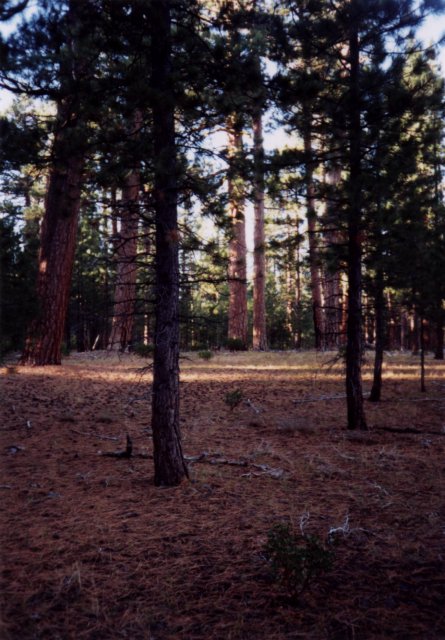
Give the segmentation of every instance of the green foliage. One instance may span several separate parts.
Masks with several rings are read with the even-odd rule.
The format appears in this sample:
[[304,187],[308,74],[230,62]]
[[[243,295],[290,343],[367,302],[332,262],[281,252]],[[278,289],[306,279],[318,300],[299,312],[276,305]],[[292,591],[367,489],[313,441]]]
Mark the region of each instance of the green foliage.
[[154,345],[152,344],[136,344],[133,349],[133,352],[137,355],[144,358],[150,357],[153,355],[154,349]]
[[227,348],[231,351],[246,351],[246,346],[242,339],[236,338],[229,338],[227,341]]
[[326,548],[317,536],[295,533],[288,524],[278,524],[268,531],[268,539],[264,549],[266,555],[270,562],[275,577],[286,589],[292,599],[296,599],[315,577],[331,569],[334,557],[332,552]]
[[211,359],[213,356],[214,355],[212,351],[208,350],[202,350],[204,351],[199,351],[197,355],[200,358],[207,361]]
[[234,390],[226,393],[225,398],[225,402],[230,408],[232,410],[240,404],[244,397],[242,390],[238,389]]
[[1,323],[0,330],[1,340],[0,349],[2,353],[22,349],[26,326],[37,313],[37,308],[33,292],[36,274],[38,225],[31,233],[32,222],[20,226],[17,221],[21,212],[6,201],[0,208],[0,241],[0,315]]

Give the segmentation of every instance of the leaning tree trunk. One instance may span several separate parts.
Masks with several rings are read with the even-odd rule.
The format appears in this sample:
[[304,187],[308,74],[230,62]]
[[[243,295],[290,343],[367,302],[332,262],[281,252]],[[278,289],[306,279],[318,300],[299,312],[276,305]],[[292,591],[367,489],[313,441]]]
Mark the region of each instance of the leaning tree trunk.
[[253,291],[253,349],[258,350],[267,350],[266,317],[265,294],[266,261],[265,256],[265,230],[264,207],[264,152],[262,128],[262,116],[259,110],[253,118],[254,154],[254,256]]
[[229,244],[229,265],[228,270],[229,290],[228,335],[229,340],[237,340],[243,348],[247,348],[248,319],[247,314],[247,281],[246,258],[246,236],[244,206],[244,185],[239,173],[239,165],[241,161],[243,148],[241,128],[236,124],[229,123],[229,165],[228,187],[229,213],[232,226]]
[[169,0],[153,0],[151,7],[152,23],[152,84],[154,92],[152,112],[155,161],[154,174],[155,244],[156,253],[155,264],[155,317],[152,420],[155,471],[154,482],[156,486],[176,486],[188,475],[182,451],[179,418],[179,261],[178,256],[179,238],[177,211],[176,158],[174,105],[171,74],[171,21]]
[[361,214],[361,200],[362,196],[361,177],[361,135],[359,81],[359,53],[358,30],[357,25],[352,21],[349,44],[350,69],[349,124],[349,196],[348,219],[348,306],[346,360],[346,381],[348,429],[353,430],[357,429],[366,430],[367,427],[364,410],[361,370],[362,362],[362,278],[361,269],[362,265]]
[[58,111],[58,121],[62,123],[55,135],[53,150],[54,163],[50,172],[45,201],[45,210],[41,230],[41,237],[36,288],[39,311],[28,328],[24,351],[21,360],[21,364],[42,365],[61,365],[61,348],[68,305],[76,244],[76,240],[81,197],[82,174],[84,162],[81,154],[72,153],[68,142],[69,130],[76,126],[75,117],[68,106],[61,104]]

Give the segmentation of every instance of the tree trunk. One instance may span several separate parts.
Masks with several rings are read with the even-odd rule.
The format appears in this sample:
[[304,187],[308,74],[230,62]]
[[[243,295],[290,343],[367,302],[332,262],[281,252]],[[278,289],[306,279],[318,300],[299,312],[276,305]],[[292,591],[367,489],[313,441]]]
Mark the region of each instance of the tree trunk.
[[21,363],[27,365],[61,365],[61,348],[68,304],[76,244],[78,221],[81,199],[82,172],[84,163],[81,155],[74,154],[67,157],[67,128],[75,126],[74,117],[65,105],[59,105],[58,118],[61,126],[55,135],[53,149],[54,163],[49,176],[45,202],[45,211],[41,228],[41,237],[36,288],[39,310],[36,317],[29,326]]
[[152,23],[152,84],[154,91],[152,114],[155,161],[154,175],[155,243],[156,250],[155,265],[155,317],[152,420],[155,471],[154,482],[156,486],[176,486],[188,475],[182,451],[179,421],[179,263],[178,257],[179,236],[177,212],[176,159],[174,104],[171,74],[171,27],[170,4],[169,0],[153,0],[151,7]]
[[[140,179],[139,170],[133,169],[126,179],[122,195],[122,203],[121,226],[117,241],[117,268],[114,298],[114,305],[112,326],[108,345],[108,349],[124,351],[131,344],[136,294],[138,226],[139,222],[139,201]],[[135,119],[135,130],[139,131],[141,124],[140,112]]]
[[419,337],[420,345],[420,361],[421,365],[420,378],[420,388],[421,392],[426,392],[425,377],[425,325],[424,318],[420,315]]
[[[322,289],[323,310],[322,323],[323,329],[322,344],[323,349],[336,349],[342,344],[342,299],[341,274],[337,265],[325,264],[323,268]],[[341,242],[340,233],[337,229],[339,212],[330,199],[329,193],[326,208],[326,228],[323,234],[323,239],[327,250],[331,250],[334,255],[334,247]],[[325,173],[324,181],[334,191],[341,179],[341,168],[337,163]]]
[[367,426],[364,412],[361,371],[362,357],[362,331],[361,302],[362,285],[361,262],[362,250],[361,229],[361,200],[362,196],[361,175],[361,133],[359,83],[359,54],[358,29],[354,18],[351,18],[351,27],[349,45],[350,69],[349,124],[349,193],[348,222],[348,307],[347,330],[346,363],[346,385],[347,399],[348,429],[353,430],[357,429],[366,430]]
[[52,150],[52,161],[45,199],[45,211],[42,223],[36,290],[38,305],[38,312],[28,329],[21,363],[33,365],[61,365],[61,348],[68,305],[75,252],[85,153],[85,144],[79,131],[82,107],[79,98],[79,85],[92,73],[82,53],[80,38],[85,37],[85,18],[89,10],[89,0],[69,0],[67,22],[71,31],[65,42],[66,55],[60,63],[59,76],[61,97],[57,106],[56,126]]
[[242,134],[241,129],[236,122],[229,123],[229,169],[228,184],[229,214],[232,226],[229,244],[229,265],[228,269],[229,289],[228,334],[229,340],[238,340],[243,348],[247,348],[248,319],[247,312],[246,237],[244,207],[244,184],[239,172],[239,165],[243,151]]
[[439,312],[438,317],[436,323],[436,342],[434,359],[439,360],[444,360],[444,320],[443,316],[441,312]]
[[266,274],[265,249],[264,191],[264,153],[262,129],[262,115],[259,111],[253,118],[254,154],[254,169],[255,173],[254,182],[254,263],[253,286],[253,348],[257,350],[267,350],[265,291],[265,278]]
[[[108,350],[116,350],[125,351],[131,343],[136,295],[137,263],[137,252],[139,213],[140,174],[138,168],[133,168],[125,181],[122,196],[122,203],[121,226],[117,242],[117,268],[114,300],[113,321],[108,346]],[[135,113],[133,130],[129,136],[136,140],[142,125],[142,114],[138,109]]]
[[322,299],[321,279],[317,235],[317,219],[315,205],[315,192],[313,179],[312,152],[311,117],[305,105],[305,121],[304,148],[306,159],[305,176],[309,250],[309,261],[312,302],[313,321],[315,341],[315,348],[320,349],[323,345],[322,340],[324,331],[323,322]]
[[370,394],[369,400],[373,402],[377,402],[381,400],[382,375],[384,351],[385,331],[385,310],[383,273],[379,268],[376,275],[375,312],[375,352],[374,365],[373,382]]

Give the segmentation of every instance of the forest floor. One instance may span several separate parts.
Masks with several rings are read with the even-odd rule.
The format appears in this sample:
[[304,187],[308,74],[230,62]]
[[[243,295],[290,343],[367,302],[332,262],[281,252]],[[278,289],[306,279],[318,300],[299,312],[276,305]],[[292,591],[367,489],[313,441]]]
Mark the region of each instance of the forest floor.
[[[369,639],[392,638],[424,640],[445,639],[445,363],[427,359],[427,393],[419,392],[419,358],[409,355],[388,355],[385,366],[383,400],[380,404],[366,403],[369,432],[347,432],[342,367],[331,354],[283,353],[218,354],[208,362],[191,353],[181,361],[182,429],[184,450],[190,461],[190,480],[173,489],[154,488],[150,417],[150,371],[140,371],[148,362],[130,354],[123,357],[101,353],[71,355],[60,367],[1,369],[0,489],[3,511],[0,533],[2,619],[0,637],[12,640],[194,640]],[[269,529],[278,523],[289,523],[298,531],[335,541],[333,566],[295,600],[273,576],[264,549]],[[133,440],[133,457],[122,460],[102,454],[124,449],[127,432]],[[226,402],[226,394],[240,389],[244,398],[232,411]],[[370,367],[364,375],[365,391],[370,387]]]

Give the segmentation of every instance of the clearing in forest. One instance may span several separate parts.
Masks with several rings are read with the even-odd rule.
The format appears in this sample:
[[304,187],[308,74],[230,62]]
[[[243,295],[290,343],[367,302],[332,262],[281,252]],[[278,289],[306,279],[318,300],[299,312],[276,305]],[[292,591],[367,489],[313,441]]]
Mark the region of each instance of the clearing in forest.
[[[139,357],[97,353],[70,356],[61,367],[3,369],[1,420],[1,491],[2,637],[13,640],[43,639],[234,640],[414,638],[435,639],[445,638],[444,510],[445,363],[427,360],[427,393],[419,393],[419,359],[410,355],[390,355],[385,363],[383,402],[366,404],[369,433],[347,432],[342,365],[327,354],[268,353],[218,354],[206,362],[193,353],[181,360],[181,419],[184,451],[189,460],[190,480],[173,489],[156,489],[152,483],[150,412],[150,371]],[[273,577],[264,550],[268,531],[279,522],[326,540],[330,530],[334,557],[332,569],[314,580],[296,602]],[[104,454],[125,450],[127,433],[133,442],[132,457],[122,459]],[[364,389],[370,388],[370,370],[366,366]]]

